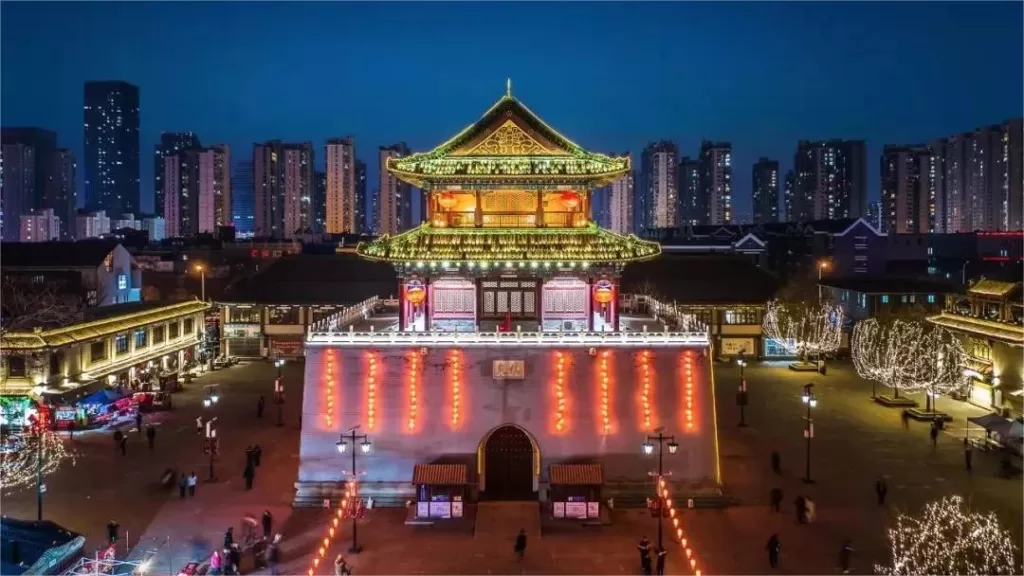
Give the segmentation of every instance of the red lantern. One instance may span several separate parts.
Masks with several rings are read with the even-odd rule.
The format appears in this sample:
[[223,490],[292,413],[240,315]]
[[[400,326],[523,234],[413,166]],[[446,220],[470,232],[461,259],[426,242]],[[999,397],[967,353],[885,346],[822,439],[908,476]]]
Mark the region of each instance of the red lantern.
[[612,283],[603,279],[595,285],[594,300],[603,307],[612,301],[614,295]]
[[580,203],[580,198],[578,194],[574,192],[568,192],[561,195],[561,200],[564,205],[571,210],[576,208]]
[[406,300],[415,306],[417,306],[425,300],[426,292],[422,283],[418,281],[411,281],[406,286]]
[[454,195],[450,192],[446,192],[439,195],[438,201],[439,205],[443,208],[448,209],[453,207],[456,203],[456,199]]

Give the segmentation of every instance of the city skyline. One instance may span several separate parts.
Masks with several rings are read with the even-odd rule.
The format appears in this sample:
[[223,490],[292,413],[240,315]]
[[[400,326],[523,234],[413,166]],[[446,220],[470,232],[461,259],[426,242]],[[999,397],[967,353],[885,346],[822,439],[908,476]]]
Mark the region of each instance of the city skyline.
[[[488,28],[473,29],[474,23],[506,17],[510,26],[553,29],[573,12],[561,5],[438,6],[405,6],[399,18],[374,5],[343,4],[305,5],[254,4],[240,17],[216,5],[48,4],[46,9],[30,4],[7,5],[3,22],[2,111],[4,126],[33,126],[55,131],[59,142],[82,160],[82,86],[89,80],[120,80],[140,86],[141,210],[155,213],[153,151],[163,132],[194,132],[204,142],[222,142],[242,152],[263,141],[312,142],[317,170],[324,170],[323,146],[328,139],[354,135],[357,158],[367,163],[369,181],[379,181],[375,148],[405,141],[413,152],[429,149],[475,118],[503,91],[506,76],[512,78],[514,93],[541,116],[589,150],[629,150],[637,161],[645,145],[664,138],[677,142],[680,156],[698,156],[701,139],[730,142],[733,150],[735,214],[750,214],[751,167],[761,156],[780,161],[780,175],[789,170],[798,140],[866,139],[868,200],[880,199],[879,159],[885,145],[924,142],[1000,122],[1021,114],[1020,4],[940,4],[924,14],[918,5],[731,5],[597,5],[592,18],[568,42],[580,42],[621,22],[623,43],[587,44],[589,55],[571,69],[538,69],[547,49],[518,43],[492,45],[483,58],[450,49],[483,40]],[[335,63],[351,72],[337,80],[313,71],[320,53],[350,41],[355,48],[375,43],[375,29],[390,25],[397,31],[431,22],[456,35],[459,44],[438,47],[430,66],[399,65],[396,46],[376,47],[375,57]],[[212,27],[228,19],[252,26],[237,26],[207,49],[226,51],[214,70],[188,45],[167,55],[153,28]],[[265,80],[269,47],[256,43],[260,30],[282,18],[313,25],[309,37],[283,36],[285,51],[270,62],[284,67],[279,77],[290,87],[252,88]],[[897,100],[886,89],[902,75],[886,54],[923,45],[934,45],[936,62],[918,68],[918,81]],[[705,42],[744,38],[722,44],[716,66],[695,59],[679,74],[652,75],[642,55],[651,51],[690,58]],[[986,57],[979,60],[941,42],[953,32],[971,40]],[[643,92],[611,73],[627,66],[650,79]],[[122,38],[134,49],[125,51],[108,42],[111,22],[130,22]],[[38,75],[40,57],[56,63],[58,74]],[[673,23],[683,32],[678,46],[666,34]],[[815,73],[816,81],[792,82],[793,73]],[[83,204],[85,189],[79,168],[78,198]],[[783,36],[767,32],[772,26],[792,31]],[[465,75],[485,62],[488,73]],[[833,51],[808,50],[824,41]],[[871,44],[859,42],[868,33],[875,35]],[[320,22],[337,23],[336,32]],[[913,21],[910,34],[900,27]]]

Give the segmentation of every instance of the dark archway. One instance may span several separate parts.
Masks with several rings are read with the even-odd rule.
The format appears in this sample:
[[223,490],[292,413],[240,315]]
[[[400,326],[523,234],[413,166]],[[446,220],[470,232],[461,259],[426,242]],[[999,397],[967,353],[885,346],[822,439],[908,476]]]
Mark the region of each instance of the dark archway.
[[528,435],[517,426],[507,425],[495,430],[488,438],[484,449],[486,482],[483,497],[489,500],[536,500],[536,494],[533,490],[534,447]]

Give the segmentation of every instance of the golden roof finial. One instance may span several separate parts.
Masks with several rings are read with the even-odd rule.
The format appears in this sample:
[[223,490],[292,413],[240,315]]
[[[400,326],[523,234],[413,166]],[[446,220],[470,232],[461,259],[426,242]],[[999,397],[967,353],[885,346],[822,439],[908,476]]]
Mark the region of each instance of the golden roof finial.
[[506,97],[511,98],[512,96],[512,85],[511,78],[507,78],[506,89]]

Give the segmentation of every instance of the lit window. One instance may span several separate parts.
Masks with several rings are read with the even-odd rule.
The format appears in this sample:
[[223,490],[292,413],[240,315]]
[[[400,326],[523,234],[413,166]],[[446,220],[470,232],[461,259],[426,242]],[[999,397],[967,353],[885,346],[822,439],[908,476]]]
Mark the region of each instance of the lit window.
[[888,304],[889,302],[889,296],[887,295],[882,295],[881,298],[881,302],[884,304]]
[[936,303],[935,302],[935,295],[933,294],[929,294],[927,297],[927,303],[932,304]]

